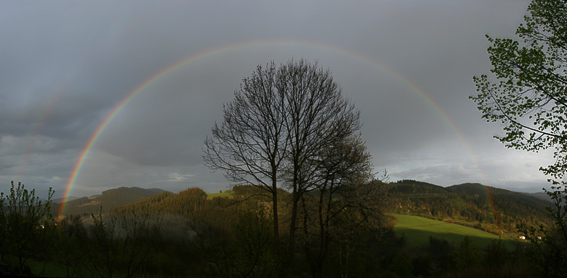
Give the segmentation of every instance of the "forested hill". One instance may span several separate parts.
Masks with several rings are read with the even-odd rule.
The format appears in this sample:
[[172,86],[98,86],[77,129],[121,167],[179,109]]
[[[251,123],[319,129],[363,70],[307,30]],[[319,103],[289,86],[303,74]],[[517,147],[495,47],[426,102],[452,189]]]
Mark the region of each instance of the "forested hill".
[[[110,213],[121,215],[131,212],[139,214],[152,213],[157,213],[164,218],[170,218],[173,216],[180,216],[193,226],[191,229],[196,229],[195,225],[199,226],[199,223],[208,223],[212,229],[228,229],[238,222],[240,217],[246,212],[252,212],[256,215],[258,211],[265,211],[265,207],[270,205],[269,198],[266,197],[263,191],[255,187],[249,186],[235,186],[232,190],[228,191],[231,197],[220,197],[210,198],[206,192],[199,188],[190,188],[182,191],[176,194],[169,192],[164,192],[133,203],[113,208]],[[261,217],[257,215],[254,217]]]
[[474,227],[494,233],[507,232],[512,232],[516,230],[516,225],[520,224],[535,225],[552,223],[544,207],[553,205],[551,203],[531,195],[482,185],[477,183],[468,183],[447,187],[443,187],[423,182],[411,180],[403,180],[392,184],[390,192],[395,200],[395,206],[394,211],[398,213],[416,215]]
[[[67,214],[81,215],[90,216],[91,213],[98,213],[102,207],[103,212],[106,212],[115,207],[124,205],[139,201],[154,195],[164,192],[164,190],[155,188],[151,189],[145,189],[137,187],[122,187],[118,188],[103,191],[101,195],[96,195],[89,197],[78,198],[71,201],[67,202],[66,209]],[[55,204],[52,209],[57,209],[60,204]]]
[[[497,188],[470,183],[444,187],[424,182],[409,180],[402,180],[391,184],[390,192],[394,205],[390,211],[396,213],[414,215],[460,224],[488,231],[496,234],[516,231],[516,224],[526,224],[532,226],[552,223],[544,207],[553,205],[548,201],[534,197],[533,194],[525,194]],[[191,188],[180,192],[176,194],[158,189],[127,188],[123,187],[104,191],[101,195],[80,198],[68,202],[66,213],[90,217],[91,213],[98,213],[102,205],[104,214],[110,211],[127,210],[134,211],[147,210],[165,214],[180,215],[195,220],[200,220],[212,218],[227,223],[231,222],[230,216],[233,203],[245,198],[259,194],[254,187],[236,186],[229,194],[235,199],[219,198],[209,199],[206,192],[197,188]],[[287,192],[283,191],[278,195],[285,196]],[[254,197],[263,202],[262,197]]]

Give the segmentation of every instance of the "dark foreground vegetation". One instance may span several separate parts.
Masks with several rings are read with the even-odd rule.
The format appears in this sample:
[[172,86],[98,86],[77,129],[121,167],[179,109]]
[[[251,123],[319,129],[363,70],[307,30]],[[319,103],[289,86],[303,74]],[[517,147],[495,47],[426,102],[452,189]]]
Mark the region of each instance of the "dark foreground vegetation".
[[[235,99],[224,107],[224,120],[212,127],[212,135],[205,140],[205,162],[211,169],[223,171],[232,183],[250,185],[233,187],[230,197],[209,198],[203,190],[194,188],[176,194],[165,192],[123,206],[55,219],[51,215],[51,190],[45,202],[19,183],[0,195],[0,259],[3,263],[0,274],[82,277],[564,277],[567,272],[567,191],[565,177],[567,170],[567,98],[566,94],[567,8],[564,0],[534,0],[529,7],[525,22],[516,30],[520,40],[487,38],[492,45],[488,50],[497,82],[485,75],[473,78],[480,94],[473,97],[485,120],[502,123],[506,135],[496,137],[507,147],[531,151],[554,149],[555,163],[541,168],[555,186],[547,192],[552,202],[545,212],[533,209],[535,203],[523,203],[524,207],[508,200],[524,198],[486,187],[465,185],[443,189],[425,186],[424,193],[411,186],[387,184],[374,176],[370,155],[360,134],[360,114],[349,100],[345,99],[329,72],[302,59],[277,66],[273,62],[257,69],[235,93]],[[477,225],[496,234],[515,229],[528,239],[510,248],[499,239],[479,248],[469,236],[456,244],[442,238],[430,237],[427,247],[407,248],[405,235],[396,236],[394,218],[388,213],[394,211]],[[76,207],[84,209],[92,200],[84,199]]]
[[[102,210],[87,217],[69,215],[57,221],[50,216],[50,202],[43,202],[23,185],[13,185],[12,192],[2,196],[2,212],[0,222],[2,261],[12,274],[23,275],[70,277],[317,277],[439,277],[545,277],[549,269],[541,251],[551,250],[548,240],[518,243],[514,247],[497,240],[486,246],[478,246],[468,236],[461,242],[451,243],[442,238],[430,237],[428,247],[408,248],[405,235],[397,236],[394,232],[395,219],[376,228],[364,227],[344,230],[331,224],[326,232],[329,236],[327,245],[321,245],[321,237],[314,231],[305,232],[302,225],[292,264],[283,264],[273,252],[272,221],[269,212],[270,198],[263,195],[260,188],[249,186],[235,186],[228,197],[209,198],[202,189],[192,188],[176,194],[164,192],[127,205],[114,208],[103,214]],[[279,196],[285,209],[290,194],[281,190]],[[319,273],[314,273],[313,267],[315,259],[320,259]],[[282,219],[286,219],[289,212],[284,209],[280,212]],[[563,239],[554,237],[555,243],[564,243]],[[380,184],[390,188],[394,184]],[[282,246],[288,243],[282,239]]]

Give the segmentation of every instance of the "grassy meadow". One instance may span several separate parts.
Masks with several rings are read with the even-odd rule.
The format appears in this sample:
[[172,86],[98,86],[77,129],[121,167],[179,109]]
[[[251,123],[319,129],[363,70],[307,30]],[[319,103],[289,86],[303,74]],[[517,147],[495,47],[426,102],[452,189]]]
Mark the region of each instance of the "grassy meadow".
[[212,199],[216,197],[231,198],[233,197],[232,193],[228,192],[222,192],[218,193],[208,193],[207,196],[208,199]]
[[[498,240],[499,236],[476,229],[460,225],[448,223],[417,216],[394,214],[398,220],[395,227],[395,231],[397,236],[405,235],[408,248],[419,248],[428,246],[430,236],[440,239],[445,239],[450,243],[457,244],[463,240],[465,236],[469,236],[474,243],[483,249],[494,240]],[[511,248],[515,245],[511,237],[502,237],[508,247]]]
[[[502,239],[510,250],[513,248],[516,242],[516,235],[505,235],[500,238],[500,236],[477,229],[460,225],[426,218],[418,216],[396,214],[392,214],[398,219],[394,229],[397,236],[401,236],[405,234],[408,249],[428,247],[430,236],[440,239],[444,239],[453,244],[458,245],[463,240],[465,236],[469,236],[474,243],[483,249],[494,240]],[[208,199],[212,199],[216,197],[233,198],[232,194],[228,191],[219,193],[207,193]]]

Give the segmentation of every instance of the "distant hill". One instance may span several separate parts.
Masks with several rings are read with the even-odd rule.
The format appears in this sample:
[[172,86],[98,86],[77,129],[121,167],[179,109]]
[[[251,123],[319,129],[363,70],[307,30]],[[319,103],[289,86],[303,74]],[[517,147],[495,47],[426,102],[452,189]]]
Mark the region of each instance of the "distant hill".
[[69,201],[70,201],[80,198],[75,196],[74,196],[70,196],[66,198],[65,198],[65,197],[56,198],[51,200],[53,204],[59,204],[61,203],[66,199]]
[[[101,195],[96,195],[89,197],[81,197],[67,202],[66,207],[66,214],[83,215],[89,215],[92,213],[98,213],[102,207],[103,212],[107,212],[113,208],[136,202],[147,198],[164,192],[164,190],[155,188],[151,189],[145,189],[137,187],[121,187],[119,188],[103,191]],[[54,205],[54,207],[59,207],[59,205]]]
[[552,202],[552,200],[548,194],[544,192],[538,192],[536,193],[524,193],[527,195],[540,199],[545,201]]
[[[410,180],[403,180],[390,184],[390,192],[394,205],[390,212],[407,215],[414,215],[467,226],[497,234],[516,232],[516,225],[525,224],[531,226],[536,226],[540,224],[550,225],[552,222],[545,208],[553,204],[540,195],[515,192],[474,183],[468,183],[444,187],[425,182]],[[264,192],[254,187],[246,186],[236,186],[228,193],[208,195],[203,190],[196,188],[191,188],[176,194],[159,189],[144,189],[135,187],[129,188],[123,187],[104,191],[101,195],[78,198],[67,203],[66,214],[71,214],[88,216],[92,213],[98,213],[101,205],[104,213],[112,211],[134,211],[147,210],[160,213],[185,217],[195,220],[213,217],[226,224],[232,221],[229,210],[221,213],[218,207],[227,207],[241,199],[252,198],[269,205],[269,200],[261,196]],[[279,195],[284,197],[287,192],[282,191]]]
[[[446,188],[451,191],[460,194],[464,193],[468,195],[473,195],[478,194],[485,197],[489,194],[493,196],[495,201],[502,202],[507,202],[518,203],[525,206],[536,209],[540,209],[552,205],[552,204],[548,195],[542,192],[546,196],[539,195],[539,193],[529,194],[521,193],[498,188],[483,185],[476,183],[466,183],[464,184],[456,185]],[[499,207],[497,203],[495,207]]]
[[551,225],[552,221],[544,207],[553,205],[548,201],[527,194],[486,186],[476,183],[468,183],[444,187],[413,180],[403,180],[391,184],[390,192],[395,200],[394,212],[402,214],[415,215],[473,227],[497,234],[516,231],[516,226],[522,224],[533,226],[541,224]]
[[119,206],[114,207],[112,211],[144,211],[148,210],[154,212],[159,212],[163,214],[177,214],[185,216],[192,213],[192,212],[199,211],[206,202],[207,198],[206,192],[198,188],[190,188],[176,194],[169,192],[164,192],[133,202]]
[[113,208],[113,212],[128,211],[142,211],[149,210],[153,212],[159,212],[163,214],[178,214],[187,217],[208,217],[206,213],[219,208],[216,207],[223,207],[223,209],[227,207],[243,201],[245,199],[253,199],[259,201],[270,201],[266,197],[261,195],[264,191],[252,186],[239,186],[234,187],[230,191],[223,193],[208,194],[200,188],[189,188],[176,194],[169,192],[163,192],[141,200]]
[[220,194],[216,193],[210,196],[200,188],[189,188],[176,194],[169,192],[164,192],[133,203],[113,208],[108,214],[123,215],[134,211],[138,215],[147,215],[158,214],[162,222],[162,233],[168,235],[168,237],[175,238],[183,232],[192,234],[196,232],[205,233],[211,233],[210,229],[218,231],[231,229],[239,220],[239,216],[246,214],[247,211],[257,212],[265,209],[267,206],[265,201],[266,197],[261,195],[262,190],[256,188],[251,186],[235,186],[231,191]]

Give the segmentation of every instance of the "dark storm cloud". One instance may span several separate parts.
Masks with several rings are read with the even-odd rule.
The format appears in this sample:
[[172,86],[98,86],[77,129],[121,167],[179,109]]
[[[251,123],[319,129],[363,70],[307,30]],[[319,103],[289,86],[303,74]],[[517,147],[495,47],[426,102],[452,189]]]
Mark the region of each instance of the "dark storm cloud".
[[123,186],[160,187],[174,191],[195,185],[212,192],[229,186],[220,173],[211,174],[202,164],[201,150],[212,125],[222,119],[222,105],[231,100],[242,79],[250,75],[257,65],[303,58],[331,69],[344,94],[361,110],[364,126],[361,131],[373,156],[376,170],[388,169],[393,179],[410,178],[446,185],[470,181],[511,188],[516,184],[522,189],[540,187],[541,175],[536,170],[548,157],[526,154],[511,153],[490,137],[501,131],[499,126],[485,123],[468,97],[476,92],[471,76],[489,72],[486,35],[512,36],[530,1],[432,1],[319,2],[292,1],[280,2],[252,1],[240,2],[180,1],[102,2],[82,3],[62,1],[37,4],[10,2],[0,10],[0,62],[0,189],[6,188],[9,180],[15,177],[34,183],[62,188],[90,138],[122,100],[146,81],[177,62],[211,50],[251,41],[266,40],[296,41],[286,45],[259,45],[230,50],[203,57],[169,73],[147,87],[121,109],[100,135],[84,163],[76,182],[74,195],[95,194],[110,187]]

